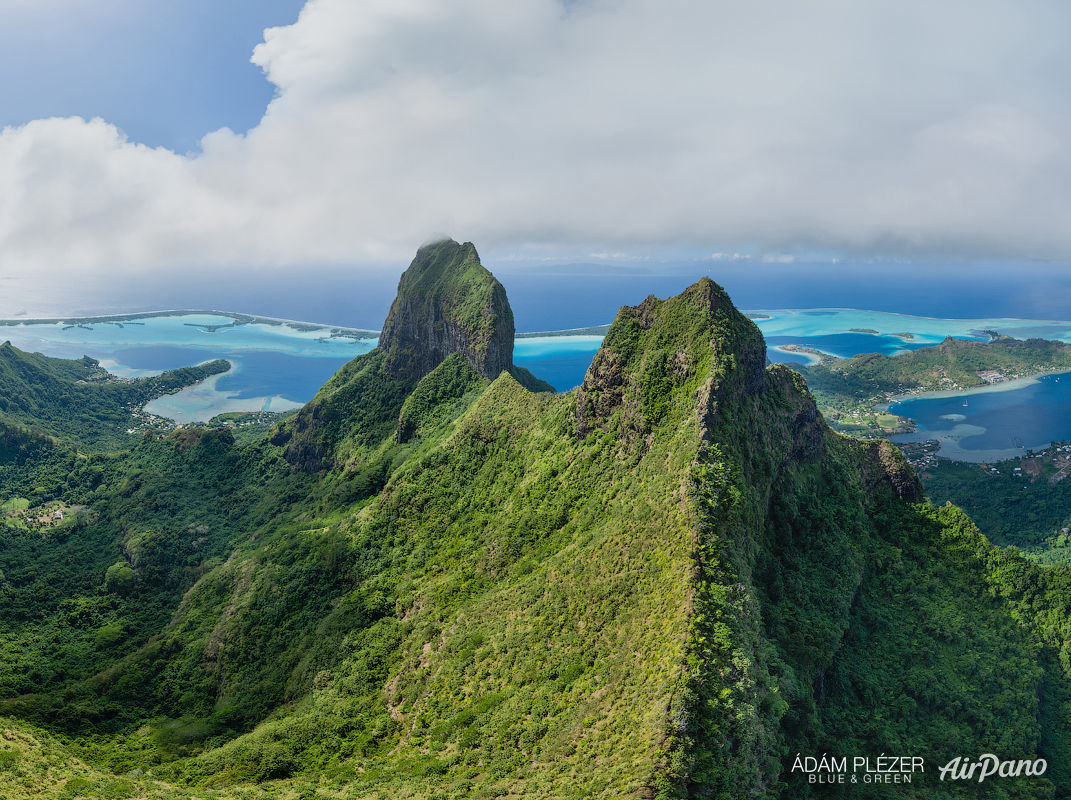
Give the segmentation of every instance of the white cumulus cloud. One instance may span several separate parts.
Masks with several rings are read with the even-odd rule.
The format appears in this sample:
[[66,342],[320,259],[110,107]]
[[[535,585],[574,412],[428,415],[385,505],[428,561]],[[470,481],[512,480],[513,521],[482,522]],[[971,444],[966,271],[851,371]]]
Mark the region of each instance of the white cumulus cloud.
[[278,89],[260,124],[243,137],[225,129],[205,135],[201,153],[186,156],[138,145],[104,120],[46,119],[0,132],[0,272],[174,268],[186,265],[285,265],[403,259],[434,230],[500,253],[562,249],[624,253],[693,246],[705,253],[750,249],[787,261],[795,248],[856,252],[1071,257],[1068,51],[1059,37],[1071,18],[1071,6],[1039,0],[876,1],[578,0],[565,6],[557,0],[309,0],[295,25],[268,30],[252,57]]

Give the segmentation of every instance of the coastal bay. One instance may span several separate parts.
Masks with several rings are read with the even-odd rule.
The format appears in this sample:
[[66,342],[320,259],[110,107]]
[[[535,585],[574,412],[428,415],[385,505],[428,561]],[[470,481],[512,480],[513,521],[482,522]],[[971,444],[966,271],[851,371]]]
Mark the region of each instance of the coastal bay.
[[895,400],[888,404],[888,413],[912,417],[919,425],[915,433],[890,436],[891,441],[903,443],[936,439],[940,443],[939,456],[961,461],[990,462],[1019,457],[1029,450],[1038,450],[1048,447],[1050,442],[1071,439],[1071,378],[1060,379],[1066,371],[1024,378],[965,391],[931,392]]

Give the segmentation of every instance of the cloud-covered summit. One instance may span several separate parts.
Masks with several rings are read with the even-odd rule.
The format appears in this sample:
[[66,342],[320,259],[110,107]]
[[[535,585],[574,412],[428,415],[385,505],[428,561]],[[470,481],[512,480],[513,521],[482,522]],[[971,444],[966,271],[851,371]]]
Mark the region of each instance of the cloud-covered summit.
[[1071,149],[1067,51],[1060,40],[1071,9],[1052,1],[857,2],[818,0],[804,4],[633,0],[514,0],[309,1],[294,26],[269,29],[252,57],[278,89],[260,124],[243,136],[224,128],[204,136],[201,153],[188,156],[137,145],[104,120],[46,119],[0,133],[0,275],[36,270],[159,269],[193,264],[258,265],[402,260],[429,231],[448,230],[494,253],[580,248],[624,252],[686,246],[728,252],[744,246],[781,254],[805,247],[847,252],[1071,257]]

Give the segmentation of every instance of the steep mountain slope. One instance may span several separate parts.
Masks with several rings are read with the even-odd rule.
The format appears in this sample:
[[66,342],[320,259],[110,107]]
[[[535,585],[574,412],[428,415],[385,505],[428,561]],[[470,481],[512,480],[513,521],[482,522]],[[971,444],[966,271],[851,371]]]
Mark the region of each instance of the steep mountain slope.
[[[399,281],[399,290],[383,328],[377,349],[346,364],[300,412],[273,434],[272,443],[286,447],[285,456],[295,469],[312,473],[327,468],[361,464],[393,428],[401,445],[413,435],[415,404],[425,407],[432,397],[436,405],[459,399],[467,390],[507,372],[532,392],[554,392],[553,387],[512,362],[514,339],[513,315],[503,286],[481,265],[473,244],[445,240],[422,247]],[[378,491],[391,467],[381,460],[369,466],[373,471],[372,484]]]
[[379,339],[379,347],[385,354],[384,370],[393,379],[420,380],[452,354],[459,353],[479,377],[494,381],[504,370],[532,391],[554,391],[550,385],[534,377],[528,370],[514,365],[512,358],[515,335],[514,317],[503,286],[482,265],[472,243],[459,244],[450,238],[423,246],[401,278],[396,298],[393,302]]
[[481,377],[493,380],[503,371],[511,372],[514,334],[514,321],[504,288],[481,264],[473,245],[446,240],[422,247],[400,280],[398,294],[392,305],[380,335],[379,345],[386,355],[385,369],[393,378],[420,379],[452,353],[459,351]]
[[[891,445],[840,438],[826,427],[798,372],[766,364],[763,338],[716,284],[705,278],[677,297],[622,308],[577,393],[530,393],[506,370],[488,381],[458,348],[422,374],[392,378],[382,348],[351,362],[269,440],[239,450],[220,432],[186,432],[162,441],[149,436],[130,453],[71,461],[62,497],[87,506],[83,525],[42,538],[0,528],[1,605],[2,712],[68,731],[84,756],[124,774],[138,767],[158,779],[243,795],[249,782],[314,780],[319,797],[952,797],[968,785],[939,781],[936,768],[957,757],[996,753],[1003,759],[1047,759],[1046,775],[990,782],[978,790],[991,798],[1066,797],[1070,785],[1071,583],[1066,570],[1043,570],[988,544],[958,510],[927,506],[917,480]],[[919,756],[927,766],[909,785],[817,786],[792,767],[795,756]],[[27,486],[64,458],[61,447],[11,434],[11,463]]]

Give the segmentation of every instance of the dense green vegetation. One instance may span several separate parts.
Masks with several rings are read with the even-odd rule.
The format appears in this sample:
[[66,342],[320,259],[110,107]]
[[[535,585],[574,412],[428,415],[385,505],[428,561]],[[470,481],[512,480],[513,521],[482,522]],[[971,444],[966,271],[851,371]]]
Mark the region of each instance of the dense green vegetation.
[[149,433],[134,450],[120,454],[79,457],[56,445],[37,443],[38,451],[23,461],[20,484],[4,483],[5,495],[33,497],[35,507],[56,498],[82,508],[43,534],[10,524],[0,528],[0,566],[5,578],[0,590],[0,630],[4,630],[0,692],[8,711],[40,722],[47,721],[72,733],[118,729],[122,722],[151,716],[158,701],[139,691],[135,698],[107,697],[86,690],[86,681],[113,663],[117,647],[127,651],[146,641],[167,623],[185,592],[206,572],[222,563],[240,539],[277,514],[302,481],[275,461],[265,464],[258,448],[238,450],[229,431],[181,430],[162,440]]
[[519,383],[531,392],[550,392],[552,393],[556,391],[551,384],[539,378],[532,373],[528,369],[514,365],[510,371],[511,376]]
[[1041,339],[1018,340],[1004,335],[988,343],[948,337],[939,345],[904,352],[895,356],[886,356],[876,353],[859,355],[846,359],[825,359],[822,364],[801,368],[813,390],[847,396],[870,394],[875,390],[895,392],[905,388],[937,389],[964,388],[983,385],[985,381],[978,374],[982,372],[997,371],[1007,377],[1017,377],[1045,372],[1071,369],[1071,344]]
[[[0,771],[11,768],[13,795],[26,797],[31,774],[51,797],[437,797],[1067,797],[1071,781],[1071,575],[992,545],[955,507],[931,505],[895,447],[840,437],[827,428],[799,373],[766,363],[761,335],[706,278],[676,297],[622,309],[577,393],[533,393],[506,372],[488,381],[456,352],[418,379],[394,377],[377,349],[347,364],[298,415],[278,422],[270,435],[239,447],[229,429],[147,432],[130,450],[85,455],[46,435],[6,422],[0,430],[0,714],[17,718],[0,735]],[[815,786],[791,767],[794,756],[922,756],[927,768],[910,786]],[[1047,759],[1047,774],[975,785],[939,781],[935,769],[955,756]]]
[[890,356],[874,353],[839,359],[823,354],[820,363],[796,368],[805,376],[821,410],[837,431],[863,438],[881,437],[885,430],[897,428],[898,422],[872,407],[895,395],[925,391],[969,388],[985,384],[984,374],[999,380],[1062,370],[1071,370],[1071,346],[1062,342],[1037,339],[1022,341],[992,333],[993,341],[985,342],[947,338],[940,344]]
[[208,422],[206,426],[210,428],[226,427],[230,428],[236,443],[240,445],[249,444],[260,440],[270,433],[273,428],[281,422],[294,416],[298,411],[292,410],[282,412],[260,411],[238,412],[228,412],[214,416]]
[[1042,563],[1071,564],[1071,538],[1062,530],[1071,528],[1071,482],[1061,480],[1054,483],[1051,479],[1058,471],[1048,459],[1038,459],[1039,471],[1037,476],[1017,470],[1020,460],[1005,461],[990,467],[941,459],[927,470],[926,489],[935,503],[951,502],[964,510],[987,537],[998,545],[1015,546]]
[[138,428],[142,422],[134,414],[147,401],[198,382],[209,376],[227,371],[231,366],[223,359],[197,366],[169,371],[155,377],[121,381],[108,374],[95,359],[87,357],[73,361],[22,352],[6,341],[0,348],[0,420],[27,426],[38,426],[52,436],[85,450],[98,451],[114,450],[130,446],[137,439],[127,431]]

